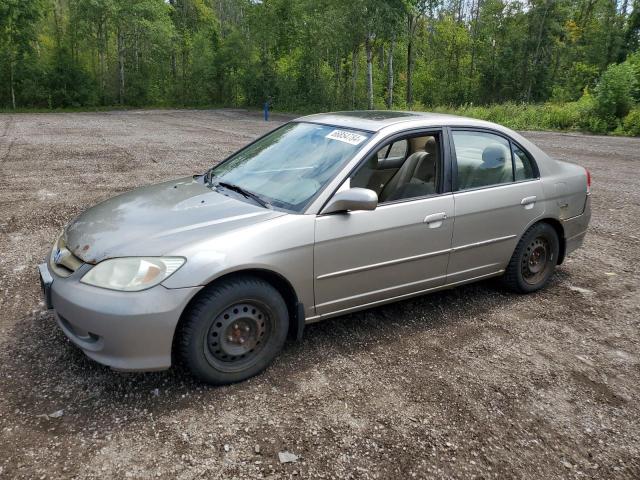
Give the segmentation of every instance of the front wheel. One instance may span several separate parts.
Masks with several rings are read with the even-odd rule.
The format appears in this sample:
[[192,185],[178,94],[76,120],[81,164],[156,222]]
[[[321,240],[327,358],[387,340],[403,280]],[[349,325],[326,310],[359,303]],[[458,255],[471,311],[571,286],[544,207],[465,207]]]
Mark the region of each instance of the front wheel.
[[179,353],[187,367],[195,376],[208,383],[221,385],[241,381],[255,375],[265,369],[272,361],[284,345],[288,331],[289,319],[287,306],[279,292],[270,284],[260,279],[251,277],[236,277],[213,284],[205,289],[185,314],[179,334],[178,345]]
[[521,293],[529,293],[539,290],[547,284],[555,269],[559,254],[559,238],[554,228],[546,223],[538,223],[529,228],[522,237],[515,250],[503,277],[503,283],[512,290]]

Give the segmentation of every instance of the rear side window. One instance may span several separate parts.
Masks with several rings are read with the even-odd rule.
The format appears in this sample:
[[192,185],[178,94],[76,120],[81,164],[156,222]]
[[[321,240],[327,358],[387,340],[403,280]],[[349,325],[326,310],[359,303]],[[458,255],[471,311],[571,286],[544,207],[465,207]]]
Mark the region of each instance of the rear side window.
[[500,136],[485,132],[463,131],[453,131],[452,135],[456,153],[457,167],[457,182],[458,190],[464,190],[508,183],[513,181],[513,168],[509,141]]
[[535,169],[531,160],[525,152],[517,146],[513,144],[513,156],[515,171],[514,169],[515,181],[520,181],[535,178],[536,174]]

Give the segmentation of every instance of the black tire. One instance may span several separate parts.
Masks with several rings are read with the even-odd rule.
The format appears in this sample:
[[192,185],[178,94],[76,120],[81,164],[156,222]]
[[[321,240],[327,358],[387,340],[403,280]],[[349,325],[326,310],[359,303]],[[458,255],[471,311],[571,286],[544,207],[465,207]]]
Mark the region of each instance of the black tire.
[[287,306],[279,292],[270,284],[260,279],[247,276],[238,276],[213,284],[200,293],[185,313],[178,336],[177,348],[181,359],[193,375],[205,382],[217,385],[227,384],[241,381],[260,373],[270,364],[283,347],[288,333],[289,317]]
[[542,222],[534,225],[526,231],[517,245],[502,279],[503,283],[511,290],[520,293],[530,293],[541,289],[547,284],[555,269],[559,256],[559,238],[554,228],[547,223]]

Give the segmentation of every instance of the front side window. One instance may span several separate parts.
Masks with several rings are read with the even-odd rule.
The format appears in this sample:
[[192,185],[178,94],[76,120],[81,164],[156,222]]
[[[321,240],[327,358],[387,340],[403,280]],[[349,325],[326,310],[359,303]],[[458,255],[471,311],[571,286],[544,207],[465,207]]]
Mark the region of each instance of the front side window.
[[441,149],[440,134],[423,134],[410,137],[385,145],[361,165],[351,176],[349,180],[351,187],[367,188],[376,192],[381,203],[417,198],[436,194],[438,190],[438,183],[441,161]]
[[457,184],[458,190],[463,190],[483,187],[513,182],[513,168],[509,141],[500,136],[485,132],[463,131],[453,131],[452,135],[455,148],[457,164]]
[[301,122],[287,124],[255,142],[212,170],[211,175],[211,183],[219,188],[238,187],[243,191],[269,205],[295,212],[302,212],[309,202],[366,143],[372,134],[366,132],[322,125]]

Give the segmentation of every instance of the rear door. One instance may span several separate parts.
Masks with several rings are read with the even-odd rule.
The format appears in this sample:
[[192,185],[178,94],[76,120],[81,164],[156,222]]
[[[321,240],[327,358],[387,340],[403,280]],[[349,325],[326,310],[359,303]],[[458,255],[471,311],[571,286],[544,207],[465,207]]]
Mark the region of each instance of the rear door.
[[518,242],[528,225],[544,213],[542,198],[543,192],[535,162],[527,152],[508,138],[493,131],[464,129],[451,129],[453,157],[453,181],[455,208],[455,224],[446,283],[455,283],[488,276],[505,269]]

